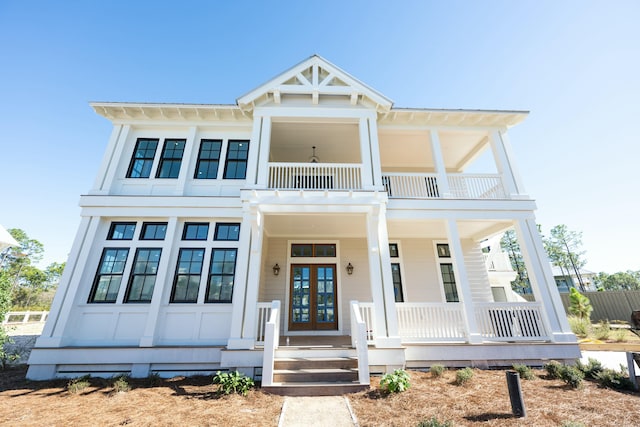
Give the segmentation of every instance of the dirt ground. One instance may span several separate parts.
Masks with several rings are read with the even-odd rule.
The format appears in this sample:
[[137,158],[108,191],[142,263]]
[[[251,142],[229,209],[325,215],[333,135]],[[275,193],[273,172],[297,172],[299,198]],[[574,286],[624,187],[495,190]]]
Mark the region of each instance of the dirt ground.
[[[163,380],[130,380],[131,390],[127,392],[114,392],[111,380],[91,379],[91,385],[79,393],[70,393],[66,388],[67,380],[32,382],[24,379],[25,367],[19,366],[0,373],[0,425],[22,426],[41,425],[57,426],[76,425],[116,426],[121,425],[146,426],[154,425],[207,426],[277,426],[284,398],[254,391],[247,396],[217,397],[210,377],[185,378],[181,377]],[[447,371],[443,377],[435,379],[428,373],[411,371],[411,388],[403,393],[386,397],[376,389],[380,379],[372,376],[372,390],[349,395],[349,400],[361,426],[413,426],[434,416],[441,422],[451,420],[455,426],[560,426],[568,422],[579,422],[586,426],[640,426],[640,394],[599,388],[595,383],[585,381],[583,388],[576,390],[568,388],[559,380],[538,379],[521,382],[527,414],[525,420],[512,417],[504,371],[476,371],[470,385],[454,386],[455,371]],[[544,371],[535,371],[538,376],[544,376]]]

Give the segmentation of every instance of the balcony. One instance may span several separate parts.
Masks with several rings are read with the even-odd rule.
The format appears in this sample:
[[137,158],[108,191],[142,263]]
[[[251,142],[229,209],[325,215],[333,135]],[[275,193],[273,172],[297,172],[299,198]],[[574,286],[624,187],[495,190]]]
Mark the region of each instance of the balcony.
[[314,190],[337,190],[341,191],[350,190],[363,190],[362,177],[362,164],[342,163],[269,163],[268,184],[268,189],[291,189]]

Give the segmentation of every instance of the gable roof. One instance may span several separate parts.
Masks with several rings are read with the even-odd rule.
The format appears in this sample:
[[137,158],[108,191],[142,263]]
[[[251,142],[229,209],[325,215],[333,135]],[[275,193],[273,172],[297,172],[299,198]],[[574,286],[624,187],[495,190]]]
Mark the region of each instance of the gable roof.
[[368,103],[373,104],[378,112],[389,112],[394,102],[358,80],[343,70],[318,55],[314,55],[303,61],[237,99],[238,106],[243,110],[252,110],[256,104],[271,98],[276,104],[280,103],[282,95],[309,95],[313,103],[317,104],[321,95],[341,95],[349,98],[352,105],[356,105],[360,101],[368,101]]

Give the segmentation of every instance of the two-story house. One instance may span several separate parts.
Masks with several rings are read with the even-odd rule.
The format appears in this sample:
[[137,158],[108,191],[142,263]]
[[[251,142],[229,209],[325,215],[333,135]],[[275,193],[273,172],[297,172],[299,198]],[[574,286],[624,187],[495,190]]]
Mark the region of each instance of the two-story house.
[[[321,57],[314,55],[238,99],[236,106],[92,102],[95,112],[113,122],[113,130],[95,184],[80,200],[82,220],[46,326],[29,359],[29,379],[41,379],[85,374],[106,375],[123,372],[136,377],[211,372],[232,368],[260,378],[266,386],[295,381],[281,373],[280,359],[347,358],[355,361],[356,382],[368,384],[368,373],[403,367],[427,367],[432,364],[488,366],[573,359],[579,356],[535,223],[535,202],[525,192],[516,168],[507,130],[525,119],[527,112],[394,108],[392,101]],[[535,302],[495,302],[480,242],[514,226],[532,283]]]

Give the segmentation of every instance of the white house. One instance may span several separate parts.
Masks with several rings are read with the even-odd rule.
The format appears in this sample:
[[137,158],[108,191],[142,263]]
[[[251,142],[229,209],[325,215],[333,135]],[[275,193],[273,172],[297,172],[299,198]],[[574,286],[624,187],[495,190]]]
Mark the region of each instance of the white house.
[[[80,198],[82,220],[48,321],[29,359],[28,378],[41,379],[85,374],[106,375],[123,372],[139,377],[150,374],[201,373],[234,368],[262,379],[264,387],[322,379],[293,375],[303,366],[295,361],[314,359],[326,368],[336,357],[354,361],[355,366],[334,368],[356,376],[333,381],[367,384],[369,372],[381,372],[400,367],[426,367],[432,364],[488,366],[579,358],[579,350],[570,328],[535,224],[535,202],[526,193],[516,168],[507,130],[525,119],[527,112],[395,108],[391,100],[321,57],[314,55],[237,99],[236,105],[204,105],[92,102],[95,112],[113,122],[113,130],[93,188]],[[495,302],[479,242],[512,227],[517,231],[536,302]]]

